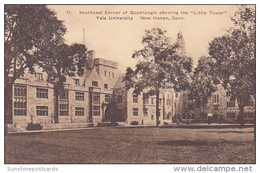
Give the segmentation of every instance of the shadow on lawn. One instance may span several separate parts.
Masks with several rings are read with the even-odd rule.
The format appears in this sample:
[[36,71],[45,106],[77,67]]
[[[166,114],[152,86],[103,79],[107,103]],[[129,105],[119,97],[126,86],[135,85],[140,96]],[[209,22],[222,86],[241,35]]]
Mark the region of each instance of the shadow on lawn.
[[206,131],[204,132],[211,133],[241,133],[239,134],[244,133],[254,133],[254,131]]
[[158,145],[162,145],[177,146],[198,146],[196,147],[203,146],[216,146],[229,144],[228,145],[242,146],[247,145],[247,144],[253,142],[251,141],[228,141],[224,140],[218,141],[214,141],[198,140],[193,141],[191,140],[171,140],[169,141],[161,141],[157,142]]

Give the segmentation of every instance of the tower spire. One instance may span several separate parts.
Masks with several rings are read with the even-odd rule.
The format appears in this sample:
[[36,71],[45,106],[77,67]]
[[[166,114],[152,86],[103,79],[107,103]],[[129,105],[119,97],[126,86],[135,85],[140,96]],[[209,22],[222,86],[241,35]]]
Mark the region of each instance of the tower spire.
[[176,45],[178,46],[178,53],[182,56],[184,56],[186,54],[185,47],[185,42],[183,36],[181,29],[177,35]]

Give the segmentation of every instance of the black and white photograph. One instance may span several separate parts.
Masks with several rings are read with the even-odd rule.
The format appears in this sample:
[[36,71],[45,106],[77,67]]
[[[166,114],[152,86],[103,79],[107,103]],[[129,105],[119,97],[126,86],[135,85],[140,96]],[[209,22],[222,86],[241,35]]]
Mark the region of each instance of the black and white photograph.
[[[4,76],[3,126],[4,134],[4,164],[58,164],[172,164],[216,164],[234,164],[238,166],[234,172],[250,172],[256,161],[256,4],[85,4],[6,4],[4,6]],[[213,171],[221,171],[215,167]]]

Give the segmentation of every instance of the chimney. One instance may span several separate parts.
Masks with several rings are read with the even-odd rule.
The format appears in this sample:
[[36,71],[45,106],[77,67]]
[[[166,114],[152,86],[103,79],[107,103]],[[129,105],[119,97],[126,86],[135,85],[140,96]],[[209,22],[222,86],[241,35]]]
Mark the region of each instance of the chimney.
[[90,50],[87,52],[88,58],[88,59],[85,66],[87,69],[93,69],[94,66],[95,52],[94,50]]
[[95,51],[93,50],[89,50],[88,53],[89,59],[91,59],[93,61],[95,58]]

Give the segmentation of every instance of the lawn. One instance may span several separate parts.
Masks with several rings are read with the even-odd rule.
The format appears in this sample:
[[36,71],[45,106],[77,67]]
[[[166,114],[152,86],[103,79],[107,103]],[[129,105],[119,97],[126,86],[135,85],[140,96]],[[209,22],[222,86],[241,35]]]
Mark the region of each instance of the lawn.
[[255,153],[254,128],[249,128],[237,129],[233,128],[219,129],[189,129],[167,128],[97,128],[71,131],[64,131],[24,134],[12,134],[5,137],[5,163],[255,163]]

